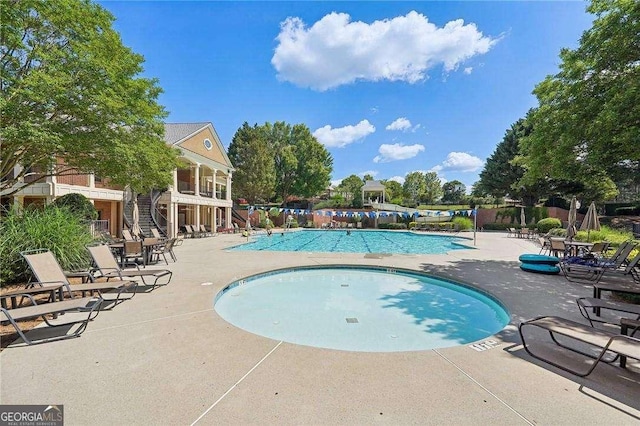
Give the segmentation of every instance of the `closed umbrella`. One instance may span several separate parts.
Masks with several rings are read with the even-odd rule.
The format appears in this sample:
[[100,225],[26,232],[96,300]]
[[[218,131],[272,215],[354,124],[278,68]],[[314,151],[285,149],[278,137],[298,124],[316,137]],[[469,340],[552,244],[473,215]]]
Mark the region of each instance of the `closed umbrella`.
[[600,225],[598,217],[596,210],[595,202],[592,202],[590,205],[582,223],[580,229],[588,231],[588,242],[590,238],[590,231],[593,230],[600,231]]
[[525,227],[526,225],[526,218],[525,211],[524,207],[521,207],[521,214],[520,221],[521,227]]
[[132,224],[131,231],[134,236],[140,236],[142,232],[139,223],[140,218],[139,217],[139,210],[137,200],[137,198],[134,194],[133,201],[133,205],[132,218],[133,222]]
[[568,217],[567,238],[571,241],[577,232],[575,224],[577,220],[577,202],[574,196],[571,201]]

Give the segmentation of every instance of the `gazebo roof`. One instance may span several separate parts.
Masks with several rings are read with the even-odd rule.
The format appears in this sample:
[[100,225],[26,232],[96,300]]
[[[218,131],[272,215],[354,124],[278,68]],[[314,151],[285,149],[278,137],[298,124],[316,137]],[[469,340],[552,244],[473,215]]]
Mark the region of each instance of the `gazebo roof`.
[[385,187],[380,181],[372,180],[367,180],[362,188],[362,191],[370,192],[379,191],[385,191]]

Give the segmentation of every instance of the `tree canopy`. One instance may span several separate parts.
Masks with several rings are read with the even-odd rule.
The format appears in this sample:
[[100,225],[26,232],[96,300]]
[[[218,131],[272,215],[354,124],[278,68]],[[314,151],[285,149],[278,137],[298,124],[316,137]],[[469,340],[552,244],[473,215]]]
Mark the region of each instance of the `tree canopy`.
[[612,177],[616,181],[631,174],[635,176],[636,182],[640,181],[640,152],[638,146],[640,132],[640,2],[632,0],[593,0],[586,10],[595,15],[592,27],[583,33],[579,45],[575,50],[563,49],[560,54],[560,70],[557,74],[549,76],[535,87],[534,94],[538,97],[539,107],[529,115],[528,120],[533,128],[532,133],[524,139],[521,148],[523,156],[521,162],[527,170],[521,182],[528,184],[544,179],[573,180],[579,176],[606,180],[605,185],[609,190],[600,188],[598,197],[609,197],[616,191],[610,191]]
[[425,173],[417,171],[408,173],[405,177],[405,183],[403,184],[403,188],[405,195],[413,204],[417,204],[419,202],[432,203],[439,199],[442,195],[442,188],[440,180],[435,172],[427,172]]
[[292,195],[307,197],[315,196],[325,190],[330,182],[333,160],[326,148],[316,140],[306,125],[302,124],[289,125],[283,121],[251,127],[246,123],[237,131],[229,147],[229,156],[236,169],[234,176],[234,187],[239,195],[250,200],[269,199],[275,194],[282,202]]
[[453,204],[458,204],[464,201],[466,193],[466,187],[463,183],[458,180],[452,180],[454,181],[449,181],[442,185],[442,191],[443,193],[441,201],[444,203]]
[[233,176],[233,189],[236,194],[243,198],[247,199],[249,203],[263,202],[270,199],[275,194],[275,166],[274,157],[266,142],[266,136],[263,129],[255,124],[252,128],[246,121],[236,132],[229,147],[228,156],[236,169]]
[[[167,114],[157,100],[161,90],[156,79],[141,78],[143,57],[124,46],[118,33],[112,28],[113,16],[100,6],[87,0],[25,0],[4,2],[1,9],[0,60],[2,65],[0,79],[0,114],[2,118],[0,160],[1,190],[10,195],[21,188],[16,185],[28,172],[44,172],[43,176],[82,173],[93,173],[116,184],[129,185],[135,190],[142,191],[154,187],[167,187],[172,181],[172,171],[177,165],[178,152],[164,143],[162,121]],[[14,173],[15,166],[21,166],[20,173]]]

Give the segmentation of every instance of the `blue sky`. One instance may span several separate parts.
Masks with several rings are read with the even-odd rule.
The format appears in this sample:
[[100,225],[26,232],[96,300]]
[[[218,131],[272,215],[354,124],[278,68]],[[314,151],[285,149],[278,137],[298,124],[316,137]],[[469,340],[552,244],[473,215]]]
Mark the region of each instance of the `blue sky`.
[[411,171],[436,171],[443,181],[458,179],[470,188],[507,129],[537,103],[532,91],[535,85],[558,70],[560,48],[575,48],[583,31],[590,27],[593,17],[585,12],[586,2],[526,2],[522,1],[432,2],[209,2],[148,1],[130,2],[104,1],[99,3],[115,16],[114,28],[121,34],[124,44],[145,57],[145,76],[158,78],[164,92],[160,100],[170,114],[166,122],[212,122],[226,148],[243,122],[251,124],[280,121],[305,124],[334,156],[333,181],[337,182],[352,174],[371,174],[377,179],[392,179],[400,181]]

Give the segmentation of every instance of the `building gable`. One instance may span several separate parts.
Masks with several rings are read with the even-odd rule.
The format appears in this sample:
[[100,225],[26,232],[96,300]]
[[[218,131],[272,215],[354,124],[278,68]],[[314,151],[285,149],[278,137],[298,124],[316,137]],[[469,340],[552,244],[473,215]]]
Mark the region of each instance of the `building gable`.
[[233,166],[216,132],[211,123],[189,123],[187,124],[165,124],[165,141],[169,144],[200,156],[233,169]]

